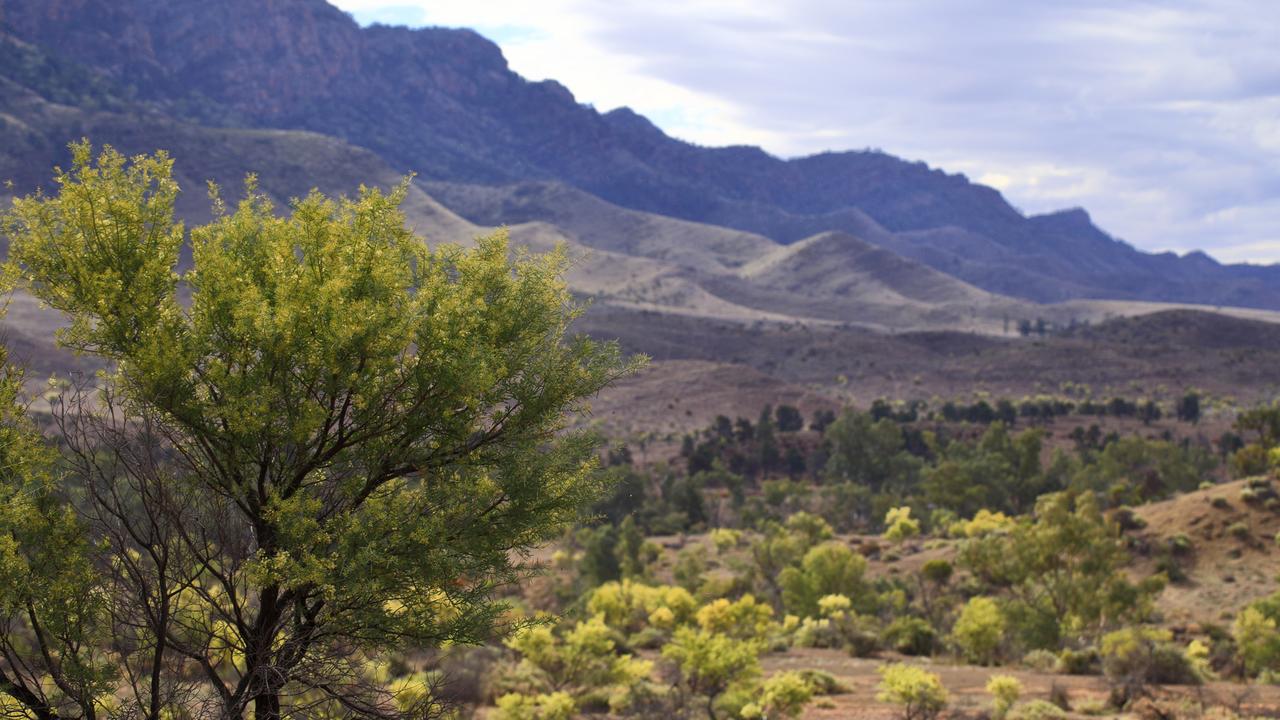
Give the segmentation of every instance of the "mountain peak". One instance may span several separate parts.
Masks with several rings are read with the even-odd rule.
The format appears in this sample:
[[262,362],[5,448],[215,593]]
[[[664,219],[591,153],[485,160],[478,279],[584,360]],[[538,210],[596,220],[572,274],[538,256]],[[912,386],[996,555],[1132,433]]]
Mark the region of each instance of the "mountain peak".
[[[361,28],[346,13],[318,0],[0,0],[0,12],[19,38],[116,80],[162,111],[196,123],[314,131],[375,151],[396,169],[436,181],[496,185],[532,180],[561,182],[626,208],[756,233],[786,244],[829,230],[859,231],[876,243],[979,287],[1040,301],[1077,297],[1120,297],[1214,303],[1224,300],[1280,308],[1280,270],[1222,267],[1203,271],[1198,261],[1144,254],[1104,233],[1081,208],[1027,218],[996,190],[955,174],[873,150],[834,152],[787,160],[750,146],[706,148],[672,138],[630,108],[602,114],[577,102],[570,90],[556,81],[530,82],[511,71],[499,47],[471,30],[377,26]],[[1187,268],[1171,278],[1170,267]]]

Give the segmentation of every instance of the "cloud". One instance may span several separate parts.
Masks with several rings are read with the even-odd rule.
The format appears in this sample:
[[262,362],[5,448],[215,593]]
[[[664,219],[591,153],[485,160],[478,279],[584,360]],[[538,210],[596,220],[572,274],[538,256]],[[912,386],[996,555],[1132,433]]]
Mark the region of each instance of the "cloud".
[[872,147],[990,182],[1027,213],[1082,205],[1108,231],[1146,250],[1201,250],[1229,260],[1280,261],[1280,95],[1280,17],[1268,0],[1145,2],[1137,0],[1070,0],[1058,3],[1027,3],[1010,0],[897,0],[893,2],[694,0],[571,0],[460,2],[445,0],[336,0],[363,21],[422,14],[415,23],[473,27],[500,43],[514,69],[532,79],[555,78],[602,111],[628,104],[677,137],[707,145],[756,144],[785,157],[828,150]]

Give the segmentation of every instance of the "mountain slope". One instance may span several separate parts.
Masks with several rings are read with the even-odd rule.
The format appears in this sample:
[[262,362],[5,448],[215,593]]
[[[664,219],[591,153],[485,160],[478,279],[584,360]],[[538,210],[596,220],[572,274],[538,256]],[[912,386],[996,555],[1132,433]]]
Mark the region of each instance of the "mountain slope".
[[[348,16],[319,0],[0,0],[0,20],[18,36],[86,65],[171,114],[202,122],[318,131],[376,151],[396,169],[447,182],[501,184],[555,179],[627,208],[744,230],[788,243],[828,230],[844,230],[985,289],[1040,301],[1104,297],[1280,308],[1280,269],[1221,265],[1205,257],[1144,254],[1104,234],[1079,210],[1025,218],[991,188],[879,152],[830,153],[786,161],[749,147],[703,148],[670,138],[642,117],[624,108],[604,115],[577,103],[569,91],[553,81],[529,83],[510,71],[497,46],[468,30],[359,27]],[[868,221],[885,232],[868,233]]]

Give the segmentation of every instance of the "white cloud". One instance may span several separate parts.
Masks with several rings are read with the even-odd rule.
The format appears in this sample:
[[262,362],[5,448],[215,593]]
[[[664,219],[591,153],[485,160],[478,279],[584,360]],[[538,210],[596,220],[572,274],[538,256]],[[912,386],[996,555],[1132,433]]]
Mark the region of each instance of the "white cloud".
[[499,42],[513,69],[531,79],[555,78],[600,110],[629,105],[677,137],[707,145],[756,144],[784,157],[833,149],[875,147],[989,182],[1029,213],[1083,205],[1106,230],[1147,250],[1203,248],[1225,260],[1280,261],[1274,221],[1280,220],[1280,52],[1280,15],[1269,0],[1188,0],[1157,5],[1137,0],[1077,0],[1059,3],[1028,3],[1015,0],[901,0],[851,4],[842,0],[791,0],[787,3],[735,0],[470,0],[335,0],[363,21],[384,20],[471,27]]

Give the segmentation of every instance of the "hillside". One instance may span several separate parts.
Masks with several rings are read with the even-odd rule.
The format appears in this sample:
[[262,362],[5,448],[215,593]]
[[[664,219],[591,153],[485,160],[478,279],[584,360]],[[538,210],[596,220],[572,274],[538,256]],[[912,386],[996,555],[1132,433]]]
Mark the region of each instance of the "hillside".
[[[557,180],[627,208],[747,231],[787,243],[830,230],[848,231],[983,289],[1038,301],[1104,297],[1280,308],[1280,269],[1221,265],[1202,255],[1144,254],[1100,231],[1082,209],[1026,218],[992,189],[930,167],[874,151],[838,152],[784,161],[752,147],[702,148],[669,137],[647,120],[625,108],[602,114],[576,102],[570,91],[554,81],[528,82],[511,71],[497,46],[467,29],[362,27],[322,0],[171,0],[0,0],[0,20],[13,34],[80,65],[165,113],[200,123],[317,131],[375,151],[399,172],[412,171],[437,181],[492,185]],[[524,218],[556,222],[548,213]]]

